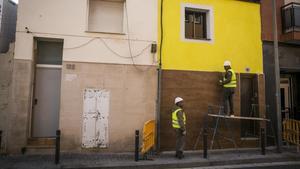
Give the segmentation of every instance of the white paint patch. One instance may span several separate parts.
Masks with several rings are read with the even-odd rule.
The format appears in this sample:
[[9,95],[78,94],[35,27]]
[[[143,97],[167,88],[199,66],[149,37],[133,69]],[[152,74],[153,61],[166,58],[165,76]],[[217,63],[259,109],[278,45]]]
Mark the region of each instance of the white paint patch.
[[107,148],[108,146],[109,141],[108,136],[108,124],[109,108],[110,92],[106,90],[94,89],[85,89],[84,94],[83,122],[83,126],[82,145],[83,148]]
[[77,74],[65,74],[65,81],[73,81],[77,79]]

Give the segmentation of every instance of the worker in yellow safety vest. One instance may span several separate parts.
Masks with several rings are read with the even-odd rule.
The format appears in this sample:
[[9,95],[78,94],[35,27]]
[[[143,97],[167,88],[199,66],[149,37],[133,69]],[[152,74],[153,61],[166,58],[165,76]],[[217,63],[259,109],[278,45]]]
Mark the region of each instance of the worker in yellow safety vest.
[[175,105],[172,111],[172,126],[175,130],[176,134],[176,152],[175,157],[179,159],[181,159],[184,157],[183,152],[185,143],[186,131],[186,117],[183,108],[183,99],[180,97],[176,97],[175,100]]
[[[234,117],[233,97],[233,95],[237,86],[237,82],[236,75],[234,71],[231,67],[231,62],[229,61],[225,61],[224,64],[224,68],[226,72],[225,75],[221,81],[220,79],[220,85],[224,86],[223,87],[223,96],[224,114],[227,115],[231,115],[229,116]],[[230,111],[229,114],[228,113],[228,102]]]

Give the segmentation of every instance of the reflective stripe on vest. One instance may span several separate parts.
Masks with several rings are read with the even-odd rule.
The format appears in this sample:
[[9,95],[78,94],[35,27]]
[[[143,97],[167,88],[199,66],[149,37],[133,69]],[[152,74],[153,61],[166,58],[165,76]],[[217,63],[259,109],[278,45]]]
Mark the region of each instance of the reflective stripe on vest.
[[[172,113],[172,127],[175,128],[180,128],[179,122],[178,121],[177,114],[179,111],[183,111],[181,110],[183,109],[179,108],[173,112]],[[186,117],[184,111],[183,113],[183,118],[184,126],[186,123]]]
[[[232,74],[231,81],[229,83],[225,84],[224,85],[225,88],[236,88],[237,86],[237,81],[235,72],[231,69],[227,70],[230,71]],[[224,82],[226,80],[224,76]]]

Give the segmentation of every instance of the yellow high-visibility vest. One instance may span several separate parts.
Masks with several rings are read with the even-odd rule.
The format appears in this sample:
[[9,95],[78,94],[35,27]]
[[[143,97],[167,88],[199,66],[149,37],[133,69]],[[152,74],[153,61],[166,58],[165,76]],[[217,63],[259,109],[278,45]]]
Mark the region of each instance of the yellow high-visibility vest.
[[[179,111],[183,111],[182,110],[183,109],[179,108],[173,112],[172,113],[172,127],[175,128],[180,128],[179,122],[178,121],[177,114]],[[186,117],[184,112],[183,112],[183,116],[184,126],[186,123]]]
[[[237,82],[236,75],[234,71],[235,70],[229,69],[228,72],[229,70],[232,74],[231,80],[228,84],[224,84],[224,87],[227,88],[236,88],[237,86]],[[224,76],[224,82],[226,80]]]

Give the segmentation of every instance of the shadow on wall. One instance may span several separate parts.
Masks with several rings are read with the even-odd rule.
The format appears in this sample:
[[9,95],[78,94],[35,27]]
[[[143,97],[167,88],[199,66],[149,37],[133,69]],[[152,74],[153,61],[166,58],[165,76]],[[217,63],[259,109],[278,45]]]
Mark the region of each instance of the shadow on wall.
[[7,134],[8,128],[8,124],[9,104],[9,98],[10,88],[12,80],[13,63],[13,59],[14,43],[10,44],[9,52],[0,54],[0,131],[2,131],[1,141],[0,146],[1,144],[0,154],[6,152]]

